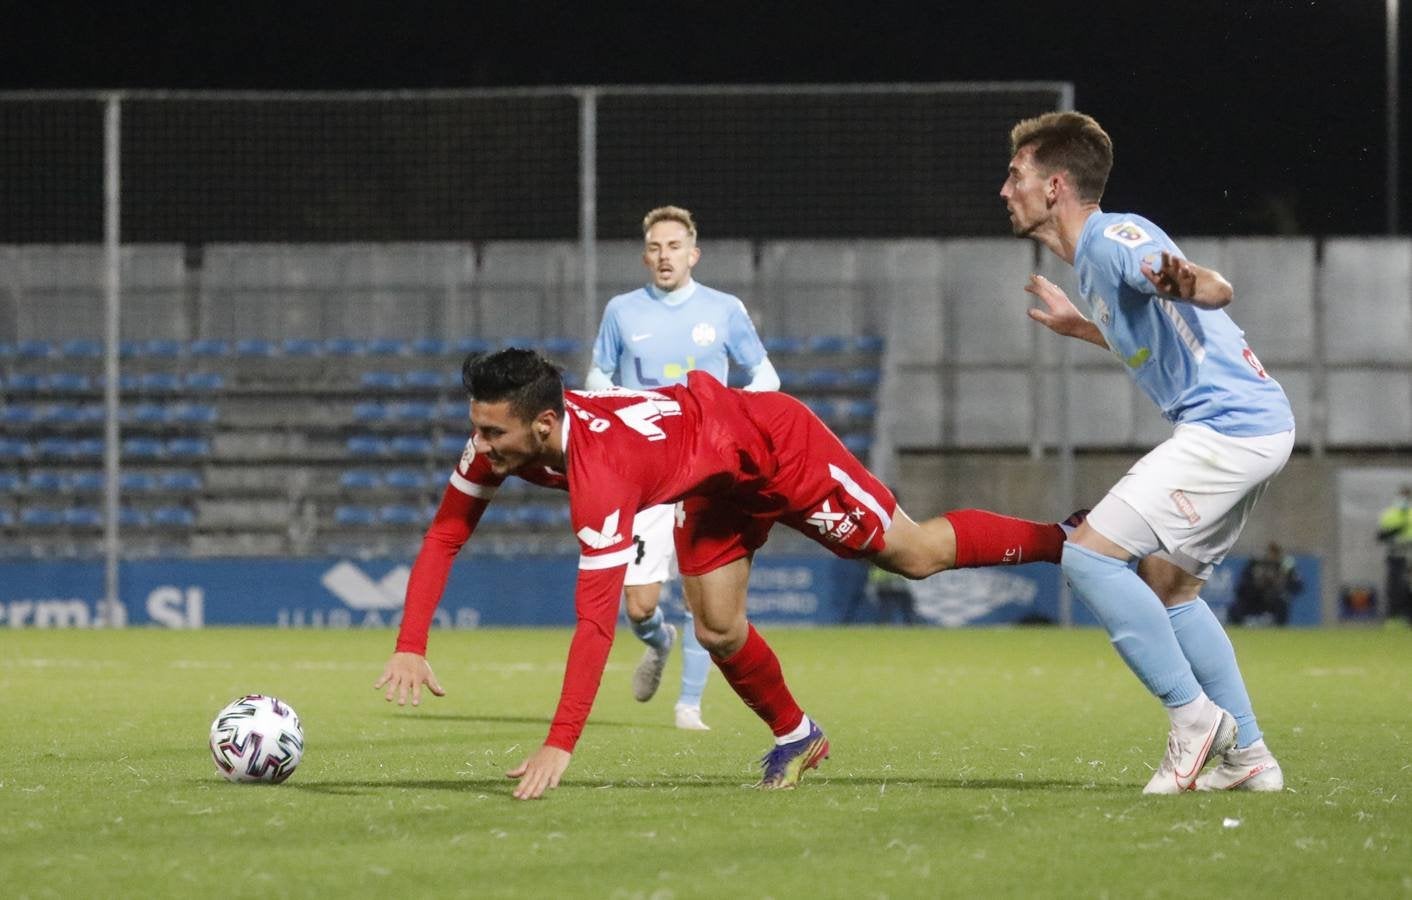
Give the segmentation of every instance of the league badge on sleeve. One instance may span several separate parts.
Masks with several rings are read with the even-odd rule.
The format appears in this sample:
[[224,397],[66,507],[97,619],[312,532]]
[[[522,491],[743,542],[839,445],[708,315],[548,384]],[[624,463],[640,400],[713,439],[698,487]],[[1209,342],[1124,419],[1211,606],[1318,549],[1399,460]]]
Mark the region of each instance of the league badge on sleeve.
[[1152,238],[1140,227],[1134,223],[1129,221],[1114,223],[1103,230],[1104,236],[1128,247],[1135,248],[1152,242]]

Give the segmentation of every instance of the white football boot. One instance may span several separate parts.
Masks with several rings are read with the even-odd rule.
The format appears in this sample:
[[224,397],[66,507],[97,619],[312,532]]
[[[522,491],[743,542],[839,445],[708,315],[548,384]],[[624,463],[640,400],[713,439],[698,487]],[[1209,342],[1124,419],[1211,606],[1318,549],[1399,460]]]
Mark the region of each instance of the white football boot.
[[668,635],[667,646],[661,650],[649,646],[634,671],[632,679],[632,686],[635,699],[642,703],[650,700],[658,690],[670,651],[676,642],[677,632],[676,627],[667,622],[664,626]]
[[1261,739],[1244,748],[1232,748],[1223,753],[1221,764],[1197,779],[1196,789],[1201,791],[1236,790],[1259,792],[1278,792],[1283,790],[1283,774],[1278,762]]
[[1210,760],[1223,754],[1234,746],[1238,726],[1230,714],[1203,695],[1203,707],[1195,724],[1188,727],[1173,727],[1169,734],[1167,751],[1159,767],[1144,789],[1143,794],[1177,794],[1194,789],[1198,774]]
[[707,731],[711,728],[702,721],[700,706],[687,705],[679,703],[674,707],[675,724],[678,729],[700,731]]

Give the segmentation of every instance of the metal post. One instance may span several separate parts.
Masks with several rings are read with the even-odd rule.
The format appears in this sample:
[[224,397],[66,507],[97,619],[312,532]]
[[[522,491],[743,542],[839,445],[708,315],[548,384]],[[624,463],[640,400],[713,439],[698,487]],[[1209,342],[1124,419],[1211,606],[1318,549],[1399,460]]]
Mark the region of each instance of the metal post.
[[121,602],[118,576],[119,548],[119,406],[120,242],[120,160],[121,96],[110,93],[105,103],[104,154],[105,325],[105,384],[104,503],[105,613],[111,625],[123,620],[117,611]]
[[580,161],[580,237],[583,279],[583,333],[586,344],[592,342],[596,333],[598,316],[596,234],[596,135],[598,90],[589,88],[580,91],[580,127],[579,131]]
[[[1059,342],[1059,366],[1057,382],[1058,392],[1056,403],[1058,409],[1057,458],[1061,515],[1077,506],[1077,495],[1075,453],[1070,417],[1071,382],[1074,376],[1072,340],[1064,339]],[[1073,627],[1073,597],[1066,578],[1060,578],[1059,613],[1060,624],[1065,627]],[[1064,84],[1058,108],[1063,111],[1072,111],[1074,107],[1073,84]],[[1043,252],[1036,244],[1036,256]]]
[[1399,231],[1400,182],[1399,119],[1399,49],[1398,45],[1399,25],[1399,0],[1387,0],[1386,29],[1386,89],[1387,93],[1386,128],[1387,159],[1386,164],[1386,230],[1389,235],[1396,235]]

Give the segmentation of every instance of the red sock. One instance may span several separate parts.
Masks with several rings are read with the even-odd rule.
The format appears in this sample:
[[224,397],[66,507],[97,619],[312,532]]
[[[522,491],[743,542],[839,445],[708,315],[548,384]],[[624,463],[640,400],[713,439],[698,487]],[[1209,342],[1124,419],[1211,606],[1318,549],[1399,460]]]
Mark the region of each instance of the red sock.
[[1060,563],[1065,537],[1063,530],[1056,524],[1035,522],[980,510],[969,509],[947,512],[944,517],[952,524],[956,538],[956,568],[1017,564],[1029,562]]
[[803,720],[804,712],[796,703],[785,683],[777,656],[751,624],[747,639],[739,650],[726,659],[713,658],[722,674],[741,698],[771,729],[775,736],[782,736],[797,728]]

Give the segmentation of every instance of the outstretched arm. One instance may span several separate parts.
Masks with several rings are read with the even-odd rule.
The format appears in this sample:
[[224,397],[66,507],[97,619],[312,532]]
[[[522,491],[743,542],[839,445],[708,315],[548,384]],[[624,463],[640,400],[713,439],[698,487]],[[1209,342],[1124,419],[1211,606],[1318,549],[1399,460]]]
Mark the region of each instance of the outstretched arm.
[[1098,327],[1078,310],[1059,287],[1042,276],[1036,274],[1031,276],[1025,287],[1025,291],[1037,297],[1044,306],[1028,309],[1028,316],[1056,333],[1087,341],[1106,350],[1109,346]]
[[1233,287],[1219,272],[1198,265],[1166,251],[1161,252],[1161,268],[1155,270],[1145,259],[1141,264],[1141,271],[1162,296],[1181,301],[1206,309],[1219,309],[1229,304],[1233,298]]

